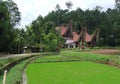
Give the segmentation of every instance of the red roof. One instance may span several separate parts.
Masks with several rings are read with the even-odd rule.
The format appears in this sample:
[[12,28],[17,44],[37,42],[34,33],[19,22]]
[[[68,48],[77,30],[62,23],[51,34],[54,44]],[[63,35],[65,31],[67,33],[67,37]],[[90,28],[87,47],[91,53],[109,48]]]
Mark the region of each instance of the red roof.
[[64,35],[66,31],[66,28],[63,26],[61,26],[61,35]]
[[[78,41],[79,36],[76,32],[72,32],[73,36],[73,41],[76,42]],[[90,37],[89,33],[86,32],[86,38],[85,36],[86,42],[90,42],[91,40],[91,35]]]
[[73,36],[73,41],[76,42],[78,41],[79,36],[76,32],[72,32]]
[[91,37],[86,31],[86,42],[90,42],[91,41]]
[[[73,41],[76,42],[79,40],[79,34],[78,36],[77,32],[72,32],[73,36]],[[85,38],[86,42],[90,42],[92,37],[90,36],[88,32],[86,32],[86,34]],[[67,30],[68,29],[64,27],[66,26],[61,26],[60,30],[61,28],[61,35],[64,35],[66,32]]]

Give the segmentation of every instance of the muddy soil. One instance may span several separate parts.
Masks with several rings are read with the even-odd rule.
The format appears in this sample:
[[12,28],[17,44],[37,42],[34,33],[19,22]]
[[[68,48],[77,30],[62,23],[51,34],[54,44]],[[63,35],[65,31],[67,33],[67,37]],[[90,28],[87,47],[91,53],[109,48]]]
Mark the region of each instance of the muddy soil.
[[97,49],[99,50],[94,50],[88,51],[88,52],[100,54],[104,54],[115,55],[113,54],[117,55],[120,55],[120,50],[114,49]]

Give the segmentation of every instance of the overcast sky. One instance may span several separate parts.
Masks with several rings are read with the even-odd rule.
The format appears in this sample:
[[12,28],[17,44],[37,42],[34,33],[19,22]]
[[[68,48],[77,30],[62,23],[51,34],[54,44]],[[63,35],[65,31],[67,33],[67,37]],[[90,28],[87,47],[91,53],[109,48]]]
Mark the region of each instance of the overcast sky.
[[[62,9],[66,9],[66,4],[65,6],[66,1],[69,1],[67,0],[13,0],[18,6],[20,13],[21,11],[22,18],[21,23],[21,27],[25,27],[24,26],[29,24],[39,16],[37,15],[41,15],[43,16],[47,15],[50,11],[55,9],[56,4],[59,4]],[[99,6],[103,7],[103,10],[106,10],[108,8],[112,8],[116,7],[114,6],[115,4],[115,0],[70,0],[73,4],[72,10],[74,10],[79,7],[80,8],[84,10],[89,9],[87,8],[92,9],[96,7],[96,5]]]

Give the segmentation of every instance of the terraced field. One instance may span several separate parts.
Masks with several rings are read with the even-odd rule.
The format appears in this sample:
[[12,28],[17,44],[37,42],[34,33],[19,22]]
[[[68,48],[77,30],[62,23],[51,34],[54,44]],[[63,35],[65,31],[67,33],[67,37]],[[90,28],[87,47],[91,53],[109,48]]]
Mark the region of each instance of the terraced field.
[[[85,51],[71,50],[66,50],[62,51],[59,53],[46,53],[40,54],[42,53],[34,54],[30,54],[31,57],[32,55],[34,59],[33,60],[29,59],[28,60],[18,61],[17,64],[11,67],[9,67],[10,69],[8,73],[7,72],[7,77],[6,84],[18,84],[22,83],[22,78],[23,69],[26,64],[28,64],[27,68],[26,66],[27,81],[25,77],[25,79],[23,82],[28,82],[23,84],[27,84],[69,84],[119,84],[120,82],[118,78],[120,77],[119,70],[120,72],[120,51],[118,50],[103,50],[99,49],[101,50],[89,50]],[[3,60],[1,57],[0,62],[0,68],[10,63],[10,62],[14,62],[19,59],[23,58],[25,57],[20,57],[6,58],[6,56]],[[3,75],[3,71],[2,74],[0,76],[0,84],[2,84]],[[38,59],[35,59],[36,58]]]
[[[114,57],[110,55],[92,54],[94,53],[82,52],[74,52],[64,51],[59,54],[55,55],[46,56],[38,58],[34,61],[29,64],[26,70],[27,78],[27,84],[119,84],[120,82],[119,78],[120,76],[120,69],[113,66],[106,65],[108,62],[114,60],[114,58],[119,57],[117,56]],[[116,64],[118,63],[117,61]],[[104,64],[99,64],[102,63]]]

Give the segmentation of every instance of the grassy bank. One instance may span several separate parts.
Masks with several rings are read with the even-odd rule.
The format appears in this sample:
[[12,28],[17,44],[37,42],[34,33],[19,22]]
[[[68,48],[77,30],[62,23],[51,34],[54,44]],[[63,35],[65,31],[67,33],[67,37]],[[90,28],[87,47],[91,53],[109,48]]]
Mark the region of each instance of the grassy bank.
[[[7,74],[7,76],[6,79],[7,77],[6,84],[20,84],[20,83],[22,79],[21,80],[22,76],[22,72],[25,65],[28,60],[26,60],[22,62],[21,63],[16,65],[12,68],[10,70]],[[1,75],[0,80],[0,84],[2,84],[3,75]]]
[[22,58],[23,57],[15,57],[17,58],[13,58],[1,59],[0,62],[0,67],[1,67],[9,63]]
[[[48,54],[46,55],[52,54],[54,53],[49,52],[47,53],[33,53],[29,55],[23,55],[22,57],[8,58],[0,60],[0,68],[7,64],[11,63],[12,62],[16,61],[15,65],[11,66],[10,65],[10,69],[8,73],[7,72],[7,77],[6,84],[20,84],[21,83],[23,70],[27,62],[28,63],[31,59],[32,61],[32,57],[35,57],[44,55]],[[3,76],[3,74],[0,74],[0,84],[2,84]]]
[[104,63],[112,58],[110,57],[112,56],[106,55],[94,54],[86,52],[80,52],[68,51],[64,51],[62,52],[57,55],[46,56],[41,58],[39,58],[33,62],[42,62],[57,61],[71,61],[69,60],[73,61],[77,61],[75,60],[82,61],[86,61],[99,62]]

